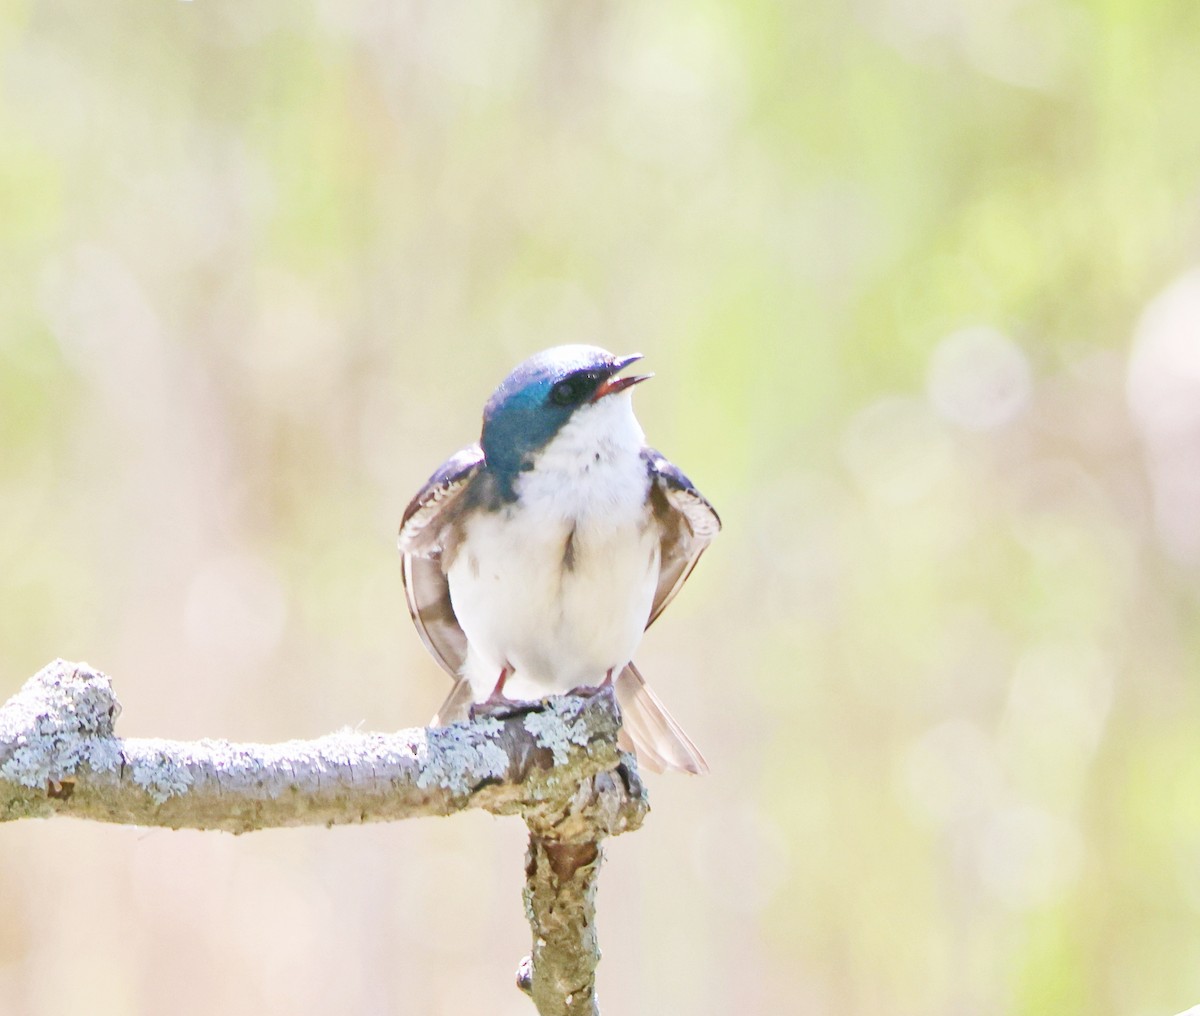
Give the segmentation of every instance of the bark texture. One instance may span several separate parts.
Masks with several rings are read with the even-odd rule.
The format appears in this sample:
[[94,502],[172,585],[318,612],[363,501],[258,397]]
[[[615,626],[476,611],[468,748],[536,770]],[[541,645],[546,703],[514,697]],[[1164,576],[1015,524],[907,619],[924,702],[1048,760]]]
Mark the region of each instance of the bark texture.
[[499,814],[520,814],[530,830],[524,896],[534,944],[517,977],[543,1016],[598,1014],[594,985],[599,952],[595,928],[595,890],[604,837],[638,828],[649,809],[632,757],[617,749],[620,714],[610,689],[522,705],[443,728],[411,729],[389,734],[343,731],[312,740],[267,745],[204,739],[196,742],[120,738],[113,727],[121,709],[107,676],[85,665],[58,660],[44,668],[0,709],[0,821],[61,815],[124,824],[247,832],[271,827],[387,821],[480,808]]

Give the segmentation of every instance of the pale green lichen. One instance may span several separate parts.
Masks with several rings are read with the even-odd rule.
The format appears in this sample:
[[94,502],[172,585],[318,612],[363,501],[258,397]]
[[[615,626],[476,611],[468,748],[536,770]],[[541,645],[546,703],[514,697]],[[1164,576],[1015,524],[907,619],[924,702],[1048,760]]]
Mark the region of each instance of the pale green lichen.
[[14,699],[5,706],[0,724],[0,742],[17,745],[0,764],[0,777],[27,787],[39,787],[72,775],[84,764],[101,771],[110,771],[120,764],[120,753],[111,740],[113,718],[121,711],[107,676],[82,664],[75,666],[57,659],[29,680]]
[[503,723],[496,719],[476,720],[472,725],[455,724],[422,732],[414,741],[414,750],[419,772],[416,781],[418,788],[445,787],[456,797],[466,794],[484,781],[503,779],[511,763],[508,754],[493,738],[503,730]]
[[185,793],[193,785],[193,778],[187,764],[186,756],[181,756],[177,742],[159,742],[151,740],[140,742],[138,756],[128,760],[132,782],[146,792],[157,805],[161,805],[171,797]]
[[570,748],[572,744],[585,747],[590,743],[592,731],[578,699],[566,697],[554,697],[546,700],[543,711],[529,713],[524,719],[524,727],[535,739],[539,746],[551,750],[555,765],[563,765],[570,759]]

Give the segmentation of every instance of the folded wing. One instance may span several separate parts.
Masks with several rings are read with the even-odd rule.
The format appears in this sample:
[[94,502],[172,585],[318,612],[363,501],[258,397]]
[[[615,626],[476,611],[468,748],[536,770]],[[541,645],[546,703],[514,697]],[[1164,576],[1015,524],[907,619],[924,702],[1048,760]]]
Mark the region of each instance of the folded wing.
[[483,464],[483,454],[478,445],[473,445],[455,454],[433,475],[409,505],[401,521],[398,543],[402,558],[402,574],[408,608],[421,639],[437,661],[457,682],[435,719],[434,723],[448,723],[464,717],[471,701],[470,688],[459,674],[467,653],[467,639],[459,624],[451,602],[448,582],[443,567],[443,558],[453,552],[458,537],[457,522],[470,500],[469,491]]
[[[704,551],[722,526],[714,508],[683,473],[657,451],[647,448],[643,454],[651,478],[650,495],[661,533],[661,559],[659,580],[647,626],[653,623],[682,587]],[[634,748],[641,764],[658,772],[670,770],[701,774],[709,770],[702,755],[631,662],[618,675],[615,686],[623,717],[622,744]]]
[[662,532],[660,573],[657,589],[647,627],[654,622],[682,587],[704,551],[722,528],[718,513],[682,471],[654,449],[648,448],[642,453],[651,477],[650,497]]

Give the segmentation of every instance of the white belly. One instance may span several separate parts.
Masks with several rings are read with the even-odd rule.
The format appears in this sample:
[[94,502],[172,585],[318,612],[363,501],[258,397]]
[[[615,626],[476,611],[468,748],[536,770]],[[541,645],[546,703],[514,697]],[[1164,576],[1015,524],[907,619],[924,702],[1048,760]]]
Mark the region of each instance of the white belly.
[[586,685],[598,685],[610,670],[619,670],[633,657],[649,616],[659,571],[659,538],[656,525],[645,510],[626,518],[574,522],[540,519],[528,511],[476,515],[448,573],[452,604],[470,645],[465,671],[477,700],[488,697],[503,667],[511,671],[504,693],[513,699],[532,699]]

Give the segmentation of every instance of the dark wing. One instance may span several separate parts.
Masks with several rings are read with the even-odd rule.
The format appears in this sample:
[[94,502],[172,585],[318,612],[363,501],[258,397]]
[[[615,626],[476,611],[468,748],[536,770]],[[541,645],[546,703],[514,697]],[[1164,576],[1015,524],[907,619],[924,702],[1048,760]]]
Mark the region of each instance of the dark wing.
[[[650,500],[662,534],[659,578],[647,627],[655,621],[683,585],[704,550],[721,529],[721,521],[712,506],[681,471],[654,449],[647,448],[642,452],[650,478]],[[615,687],[622,714],[621,745],[635,749],[640,763],[655,771],[675,770],[696,774],[708,773],[708,766],[698,749],[647,684],[634,664],[630,661],[616,678]]]
[[660,575],[647,627],[653,623],[671,601],[687,579],[702,553],[720,530],[721,522],[714,508],[681,471],[654,449],[648,448],[642,453],[651,477],[650,494],[653,507],[662,530]]
[[458,452],[439,468],[407,507],[401,522],[398,543],[402,558],[403,578],[408,608],[420,637],[433,656],[446,671],[457,678],[467,652],[467,641],[454,613],[447,580],[442,565],[442,557],[455,538],[455,524],[465,504],[464,494],[483,466],[483,453],[477,444]]
[[478,473],[484,462],[483,453],[478,443],[459,450],[435,472],[408,505],[401,520],[398,543],[402,553],[412,553],[421,556],[432,556],[441,551],[447,528],[453,517],[451,509],[470,481]]

